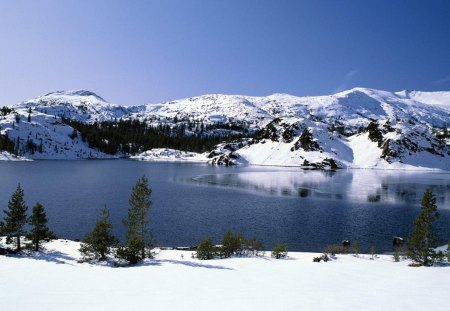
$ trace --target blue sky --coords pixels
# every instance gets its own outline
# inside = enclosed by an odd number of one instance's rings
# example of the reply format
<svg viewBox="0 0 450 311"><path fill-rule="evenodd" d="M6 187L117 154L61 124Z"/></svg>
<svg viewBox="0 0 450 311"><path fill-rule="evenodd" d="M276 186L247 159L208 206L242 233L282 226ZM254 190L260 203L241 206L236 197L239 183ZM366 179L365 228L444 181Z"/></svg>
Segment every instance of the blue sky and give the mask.
<svg viewBox="0 0 450 311"><path fill-rule="evenodd" d="M226 0L134 1L0 0L0 105L11 104L56 90L85 89L93 91L113 103L128 105L163 101L210 93L265 95L276 93L288 93L296 95L322 95L357 86L391 90L413 89L420 90L450 90L450 1L343 1Z"/></svg>

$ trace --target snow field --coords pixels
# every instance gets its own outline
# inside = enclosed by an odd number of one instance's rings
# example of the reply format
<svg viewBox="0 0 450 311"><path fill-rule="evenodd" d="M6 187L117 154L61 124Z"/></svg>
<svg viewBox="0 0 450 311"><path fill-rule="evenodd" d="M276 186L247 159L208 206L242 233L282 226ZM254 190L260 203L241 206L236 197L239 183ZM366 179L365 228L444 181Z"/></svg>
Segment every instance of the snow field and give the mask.
<svg viewBox="0 0 450 311"><path fill-rule="evenodd" d="M392 256L382 255L371 261L368 255L338 255L337 259L324 263L313 263L312 258L320 254L308 253L289 253L289 258L284 260L270 259L268 251L264 257L248 257L203 261L189 257L192 252L172 250L160 250L154 260L147 260L141 265L130 267L115 267L77 263L79 243L65 240L57 240L46 244L46 254L36 256L6 257L0 255L0 299L3 310L204 310L399 310L448 310L447 293L450 286L450 267L416 268L408 267L408 261L393 262Z"/></svg>

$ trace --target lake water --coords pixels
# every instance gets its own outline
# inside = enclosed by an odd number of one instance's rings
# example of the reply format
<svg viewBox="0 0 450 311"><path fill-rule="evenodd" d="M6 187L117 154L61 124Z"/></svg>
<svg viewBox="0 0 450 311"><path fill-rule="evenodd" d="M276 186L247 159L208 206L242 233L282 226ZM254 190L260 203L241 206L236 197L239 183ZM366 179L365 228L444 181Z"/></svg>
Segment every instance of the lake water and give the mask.
<svg viewBox="0 0 450 311"><path fill-rule="evenodd" d="M144 162L128 160L106 160L102 161L56 161L6 162L0 163L0 209L4 210L19 181L23 185L29 210L37 200L45 206L51 227L59 237L80 240L93 227L102 207L106 205L110 211L116 234L123 237L124 231L121 220L127 216L128 198L137 179L144 174L148 177L152 191L151 228L158 245L171 246L194 245L209 234L217 244L227 230L241 231L247 236L260 238L268 250L279 242L287 243L290 251L319 251L328 244L340 243L344 239L359 240L366 251L373 244L379 252L391 251L392 236L407 237L419 210L421 196L426 188L431 188L436 196L441 217L436 225L443 243L450 239L450 174L367 170L343 170L335 172L307 171L295 168L251 167L214 167L203 164Z"/></svg>

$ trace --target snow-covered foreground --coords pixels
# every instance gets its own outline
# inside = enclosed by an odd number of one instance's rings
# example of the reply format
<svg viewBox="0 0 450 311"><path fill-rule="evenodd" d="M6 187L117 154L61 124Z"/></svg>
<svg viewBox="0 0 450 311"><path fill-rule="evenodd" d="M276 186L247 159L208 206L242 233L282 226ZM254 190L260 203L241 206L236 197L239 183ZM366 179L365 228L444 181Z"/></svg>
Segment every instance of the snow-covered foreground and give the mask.
<svg viewBox="0 0 450 311"><path fill-rule="evenodd" d="M382 255L372 261L367 254L357 258L351 255L339 256L329 263L313 263L314 253L289 253L289 259L278 260L267 257L235 258L218 260L202 261L190 257L191 252L171 250L159 251L155 259L138 266L117 268L112 267L77 263L79 243L63 240L57 240L46 244L46 254L30 257L10 257L0 256L0 304L2 310L448 310L447 294L450 287L450 267L418 268L409 267L406 261L394 263L391 256Z"/></svg>

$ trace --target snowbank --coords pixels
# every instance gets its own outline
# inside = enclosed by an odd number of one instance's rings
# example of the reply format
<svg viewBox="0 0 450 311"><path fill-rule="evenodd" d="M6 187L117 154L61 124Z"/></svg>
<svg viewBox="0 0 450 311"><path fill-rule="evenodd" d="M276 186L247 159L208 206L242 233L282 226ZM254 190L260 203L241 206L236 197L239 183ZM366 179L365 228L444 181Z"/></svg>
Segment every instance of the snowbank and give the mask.
<svg viewBox="0 0 450 311"><path fill-rule="evenodd" d="M187 152L173 149L163 148L156 148L149 150L135 156L131 156L130 158L133 159L145 161L163 161L178 162L176 161L185 162L200 162L202 163L208 160L205 154L201 154L193 152Z"/></svg>
<svg viewBox="0 0 450 311"><path fill-rule="evenodd" d="M17 156L16 156L6 151L0 151L0 161L33 161L31 160L23 157Z"/></svg>
<svg viewBox="0 0 450 311"><path fill-rule="evenodd" d="M138 266L122 268L77 263L79 256L78 251L79 243L63 240L57 240L46 244L47 251L41 255L14 257L0 256L0 298L2 310L205 310L400 310L448 310L447 293L450 286L450 267L411 268L406 261L394 263L391 256L381 255L376 260L370 260L368 255L362 255L358 258L351 255L338 256L336 260L326 263L313 263L314 253L290 253L287 260L278 260L267 257L236 258L204 261L191 258L191 252L171 250L159 251L154 260L149 260Z"/></svg>

